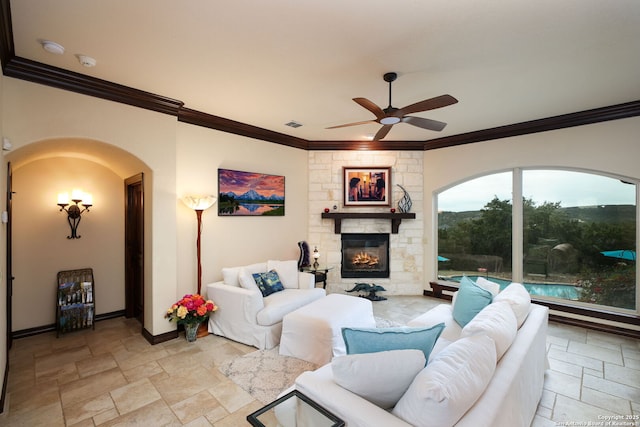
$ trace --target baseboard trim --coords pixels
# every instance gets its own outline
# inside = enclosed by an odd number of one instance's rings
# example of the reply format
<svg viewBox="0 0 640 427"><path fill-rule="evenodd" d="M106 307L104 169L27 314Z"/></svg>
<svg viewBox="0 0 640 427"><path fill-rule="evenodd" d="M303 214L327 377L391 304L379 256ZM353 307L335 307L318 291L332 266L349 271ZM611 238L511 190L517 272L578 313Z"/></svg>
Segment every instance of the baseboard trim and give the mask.
<svg viewBox="0 0 640 427"><path fill-rule="evenodd" d="M44 333L51 332L56 330L55 324L48 325L20 330L12 332L12 339L17 339L24 338ZM155 345L177 338L179 333L177 330L154 336L143 327L140 332L143 336L150 344ZM96 315L95 321L97 322L101 321L125 316L125 310L119 310L113 312Z"/></svg>
<svg viewBox="0 0 640 427"><path fill-rule="evenodd" d="M18 339L53 331L56 331L56 327L55 323L53 324L30 328L11 332L12 339ZM124 310L119 310L114 312L99 314L95 316L95 321L97 322L114 318L123 317L125 314Z"/></svg>
<svg viewBox="0 0 640 427"><path fill-rule="evenodd" d="M142 332L143 337L151 344L154 345L158 344L174 339L178 337L178 331L177 329L173 331L168 332L158 335L153 335L144 328L143 327Z"/></svg>

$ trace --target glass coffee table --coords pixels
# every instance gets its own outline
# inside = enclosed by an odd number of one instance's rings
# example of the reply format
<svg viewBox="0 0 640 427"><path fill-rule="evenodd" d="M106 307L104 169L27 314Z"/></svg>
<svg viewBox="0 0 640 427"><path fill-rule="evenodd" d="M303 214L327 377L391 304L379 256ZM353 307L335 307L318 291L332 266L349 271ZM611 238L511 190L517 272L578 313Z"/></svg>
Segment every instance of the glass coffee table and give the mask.
<svg viewBox="0 0 640 427"><path fill-rule="evenodd" d="M247 420L252 426L261 427L274 427L278 426L287 427L300 427L304 426L325 427L341 427L345 426L345 422L302 393L297 390L293 390L262 408L247 416Z"/></svg>

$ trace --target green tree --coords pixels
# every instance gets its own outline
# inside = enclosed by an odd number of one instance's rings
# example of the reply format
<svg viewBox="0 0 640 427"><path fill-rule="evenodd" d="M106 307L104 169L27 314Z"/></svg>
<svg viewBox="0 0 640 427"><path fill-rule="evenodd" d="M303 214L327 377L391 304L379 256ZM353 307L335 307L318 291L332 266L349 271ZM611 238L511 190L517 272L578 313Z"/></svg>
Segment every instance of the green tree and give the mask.
<svg viewBox="0 0 640 427"><path fill-rule="evenodd" d="M501 257L505 267L511 266L512 230L512 206L509 200L500 200L495 196L481 211L481 217L471 223L470 234L471 253L493 255Z"/></svg>

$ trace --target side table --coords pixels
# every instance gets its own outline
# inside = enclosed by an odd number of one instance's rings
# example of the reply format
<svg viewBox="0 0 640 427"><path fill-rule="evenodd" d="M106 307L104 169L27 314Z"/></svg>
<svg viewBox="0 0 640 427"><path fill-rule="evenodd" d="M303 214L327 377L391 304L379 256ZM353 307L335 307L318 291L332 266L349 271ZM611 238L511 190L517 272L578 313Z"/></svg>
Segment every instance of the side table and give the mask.
<svg viewBox="0 0 640 427"><path fill-rule="evenodd" d="M345 422L302 393L297 390L293 390L274 401L247 416L247 420L252 426L259 427L293 426L300 425L308 425L328 427L345 427Z"/></svg>
<svg viewBox="0 0 640 427"><path fill-rule="evenodd" d="M317 267L312 266L302 267L302 271L308 272L315 275L315 283L323 282L323 288L326 289L326 283L328 271L332 270L334 266L323 266L321 265Z"/></svg>

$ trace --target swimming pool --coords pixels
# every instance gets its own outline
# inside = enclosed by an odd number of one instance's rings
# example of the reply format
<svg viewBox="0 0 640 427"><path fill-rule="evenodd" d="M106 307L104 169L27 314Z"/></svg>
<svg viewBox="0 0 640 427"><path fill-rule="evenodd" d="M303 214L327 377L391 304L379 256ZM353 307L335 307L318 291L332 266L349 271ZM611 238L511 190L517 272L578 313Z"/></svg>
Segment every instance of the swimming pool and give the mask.
<svg viewBox="0 0 640 427"><path fill-rule="evenodd" d="M532 295L553 297L571 300L578 300L580 291L579 287L565 284L550 284L528 283L523 283L528 292ZM512 282L512 281L498 278L473 275L466 276L474 281L479 277L485 277L486 279L499 284L501 291ZM452 276L447 279L458 282L463 276Z"/></svg>

